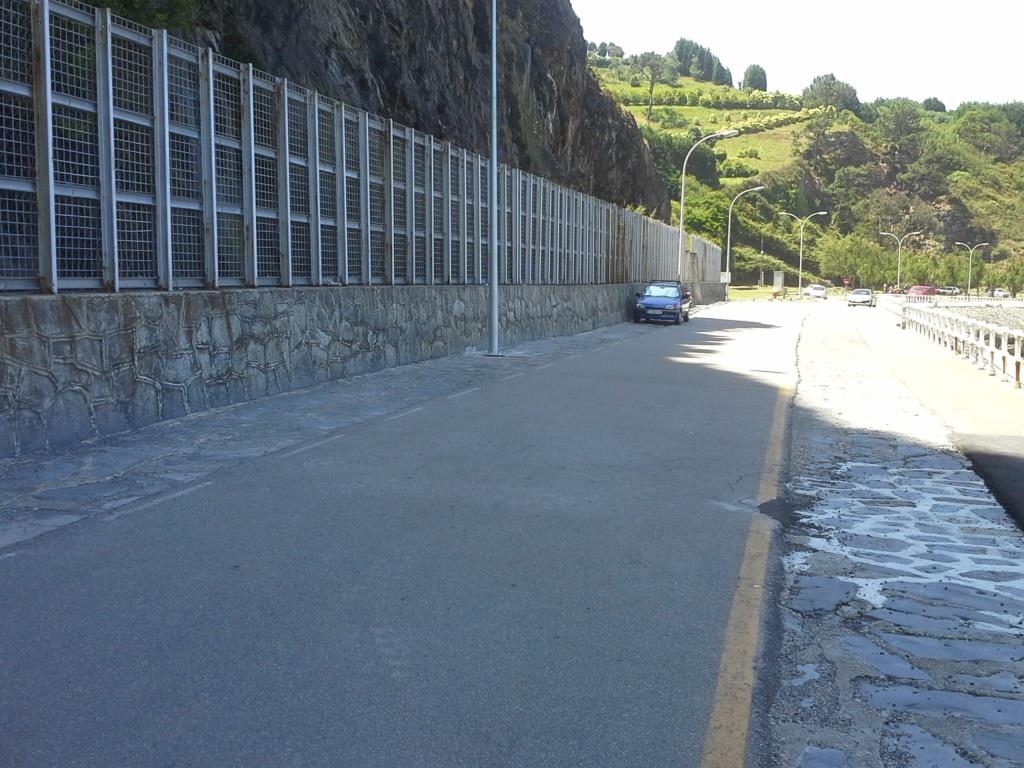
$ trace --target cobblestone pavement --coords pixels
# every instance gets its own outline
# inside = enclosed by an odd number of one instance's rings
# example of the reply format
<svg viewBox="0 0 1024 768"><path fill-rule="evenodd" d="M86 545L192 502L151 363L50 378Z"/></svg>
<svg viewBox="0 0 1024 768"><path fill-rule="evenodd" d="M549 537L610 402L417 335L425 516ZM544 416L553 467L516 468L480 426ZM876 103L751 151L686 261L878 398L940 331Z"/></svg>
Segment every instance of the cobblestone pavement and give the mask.
<svg viewBox="0 0 1024 768"><path fill-rule="evenodd" d="M1024 328L1024 306L967 306L963 307L955 306L944 306L940 308L958 313L970 318L1016 329Z"/></svg>
<svg viewBox="0 0 1024 768"><path fill-rule="evenodd" d="M0 549L92 516L120 516L204 482L226 468L254 458L330 439L352 424L413 408L419 404L569 356L664 329L653 325L620 324L585 333L532 342L504 350L501 358L472 353L389 369L157 424L136 431L95 439L61 452L0 460Z"/></svg>
<svg viewBox="0 0 1024 768"><path fill-rule="evenodd" d="M951 449L943 427L867 352L852 324L824 310L807 316L798 349L799 382L793 409L789 499L791 511L782 536L783 561L777 619L781 637L778 667L766 674L769 765L865 768L900 766L1024 766L1024 537L960 454Z"/></svg>

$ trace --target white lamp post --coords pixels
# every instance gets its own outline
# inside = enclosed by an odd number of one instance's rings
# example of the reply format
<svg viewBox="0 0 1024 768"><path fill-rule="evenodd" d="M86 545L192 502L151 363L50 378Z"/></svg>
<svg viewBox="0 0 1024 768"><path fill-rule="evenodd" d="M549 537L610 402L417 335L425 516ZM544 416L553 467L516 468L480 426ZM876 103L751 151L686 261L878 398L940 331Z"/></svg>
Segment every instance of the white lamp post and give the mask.
<svg viewBox="0 0 1024 768"><path fill-rule="evenodd" d="M727 233L726 264L725 271L729 278L729 282L727 283L726 296L728 299L728 286L731 282L730 265L731 243L731 226L733 206L740 197L748 193L764 190L765 186L760 186L744 190L734 197L729 207Z"/></svg>
<svg viewBox="0 0 1024 768"><path fill-rule="evenodd" d="M499 336L498 252L497 223L498 144L497 77L497 0L492 0L491 5L491 150L489 167L488 214L489 267L488 284L488 354L494 356L500 355Z"/></svg>
<svg viewBox="0 0 1024 768"><path fill-rule="evenodd" d="M685 239L685 188L686 166L689 159L696 147L705 142L710 140L735 137L739 134L738 130L730 129L717 132L704 137L695 142L685 156L682 168L681 179L680 206L680 221L679 225L680 231L678 255L678 266L679 280L682 281L682 274L683 256L686 244Z"/></svg>
<svg viewBox="0 0 1024 768"><path fill-rule="evenodd" d="M896 285L898 290L901 286L901 255L902 243L911 236L922 234L922 231L915 231L906 234L901 238L892 233L884 232L879 232L880 235L893 237L898 242L898 262L897 281Z"/></svg>
<svg viewBox="0 0 1024 768"><path fill-rule="evenodd" d="M800 222L800 238L799 255L798 278L798 295L802 295L802 269L803 255L804 227L811 218L821 215L827 215L827 211L818 211L807 216L802 219L794 214L782 210L781 214L789 216Z"/></svg>
<svg viewBox="0 0 1024 768"><path fill-rule="evenodd" d="M958 241L954 244L966 247L969 251L969 268L967 286L967 295L970 296L972 281L973 253L976 248L991 245L987 242L979 243L973 246L973 247L961 241Z"/></svg>

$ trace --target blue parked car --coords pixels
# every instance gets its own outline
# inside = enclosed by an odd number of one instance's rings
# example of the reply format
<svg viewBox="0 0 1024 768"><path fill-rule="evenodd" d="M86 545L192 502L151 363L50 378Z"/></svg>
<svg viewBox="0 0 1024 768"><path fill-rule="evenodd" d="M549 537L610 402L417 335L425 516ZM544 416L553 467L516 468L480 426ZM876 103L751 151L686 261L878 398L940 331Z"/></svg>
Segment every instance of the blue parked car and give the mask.
<svg viewBox="0 0 1024 768"><path fill-rule="evenodd" d="M642 320L652 320L671 321L676 324L689 321L689 314L691 306L691 295L679 281L655 281L646 285L643 291L636 294L636 301L634 311L634 322L638 323Z"/></svg>

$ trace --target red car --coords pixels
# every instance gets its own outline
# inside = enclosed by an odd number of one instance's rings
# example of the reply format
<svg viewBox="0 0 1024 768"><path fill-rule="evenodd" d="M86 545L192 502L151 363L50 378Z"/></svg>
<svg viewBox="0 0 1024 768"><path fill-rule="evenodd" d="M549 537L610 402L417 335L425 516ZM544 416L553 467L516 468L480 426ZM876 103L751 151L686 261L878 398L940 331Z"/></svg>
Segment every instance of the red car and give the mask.
<svg viewBox="0 0 1024 768"><path fill-rule="evenodd" d="M914 285L909 288L907 292L907 296L932 296L936 295L936 290L933 286L921 285Z"/></svg>

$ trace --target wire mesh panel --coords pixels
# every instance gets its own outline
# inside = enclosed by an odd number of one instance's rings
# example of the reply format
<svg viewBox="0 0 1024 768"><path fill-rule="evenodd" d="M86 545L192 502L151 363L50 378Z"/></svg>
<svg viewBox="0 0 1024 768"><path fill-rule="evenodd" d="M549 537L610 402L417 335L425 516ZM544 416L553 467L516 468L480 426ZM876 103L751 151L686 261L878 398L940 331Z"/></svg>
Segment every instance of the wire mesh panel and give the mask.
<svg viewBox="0 0 1024 768"><path fill-rule="evenodd" d="M312 275L311 238L310 225L308 221L292 220L291 225L291 241L292 273L297 282L303 281L308 282Z"/></svg>
<svg viewBox="0 0 1024 768"><path fill-rule="evenodd" d="M152 59L150 47L134 40L130 40L115 34L111 38L111 56L113 95L113 104L115 108L142 115L152 114L153 95Z"/></svg>
<svg viewBox="0 0 1024 768"><path fill-rule="evenodd" d="M227 146L217 145L215 151L217 203L235 206L242 206L242 155L241 150Z"/></svg>
<svg viewBox="0 0 1024 768"><path fill-rule="evenodd" d="M432 238L433 282L442 284L445 280L445 218L444 195L444 180L446 172L445 156L442 148L434 143L431 150L433 158L432 191L432 203L433 215L431 224Z"/></svg>
<svg viewBox="0 0 1024 768"><path fill-rule="evenodd" d="M425 283L427 279L427 237L428 233L427 210L428 156L429 149L424 139L419 136L414 146L414 213L413 217L414 237L414 283Z"/></svg>
<svg viewBox="0 0 1024 768"><path fill-rule="evenodd" d="M514 183L513 174L503 168L502 188L503 192L503 203L501 207L504 223L502 248L504 261L503 278L504 282L510 283L514 282L514 243L513 232L515 215L514 204Z"/></svg>
<svg viewBox="0 0 1024 768"><path fill-rule="evenodd" d="M280 279L281 273L281 259L279 233L279 224L276 218L261 216L256 218L256 237L257 277L261 279Z"/></svg>
<svg viewBox="0 0 1024 768"><path fill-rule="evenodd" d="M287 111L288 123L288 149L291 156L298 158L305 158L309 155L307 114L305 101L295 98L289 98ZM295 86L289 85L289 91L293 90Z"/></svg>
<svg viewBox="0 0 1024 768"><path fill-rule="evenodd" d="M462 197L461 193L463 164L461 155L453 151L449 155L450 191L449 195L450 203L450 247L449 251L451 283L463 283L462 258Z"/></svg>
<svg viewBox="0 0 1024 768"><path fill-rule="evenodd" d="M407 156L408 140L405 134L406 130L395 127L392 134L391 169L392 230L394 241L394 283L410 283L409 273L408 196L408 167Z"/></svg>
<svg viewBox="0 0 1024 768"><path fill-rule="evenodd" d="M368 131L369 187L370 260L370 281L376 283L385 282L387 275L387 263L384 232L386 217L386 203L384 177L386 152L385 147L386 135L383 127L379 122L375 121L370 124Z"/></svg>
<svg viewBox="0 0 1024 768"><path fill-rule="evenodd" d="M153 172L154 166L152 129L148 126L115 118L114 123L114 153L116 186L118 191L142 194L152 194L154 182Z"/></svg>
<svg viewBox="0 0 1024 768"><path fill-rule="evenodd" d="M309 170L307 166L295 163L291 163L289 167L289 200L291 213L305 215L309 214L310 208L309 183Z"/></svg>
<svg viewBox="0 0 1024 768"><path fill-rule="evenodd" d="M253 85L253 125L254 143L256 147L274 151L277 146L277 121L275 117L275 94L273 90L273 84L267 83L254 78Z"/></svg>
<svg viewBox="0 0 1024 768"><path fill-rule="evenodd" d="M155 209L151 205L123 202L117 202L117 244L119 277L123 279L134 279L155 281L157 277Z"/></svg>
<svg viewBox="0 0 1024 768"><path fill-rule="evenodd" d="M465 177L466 193L465 205L466 219L466 281L471 284L478 282L478 271L477 267L479 256L476 230L478 223L477 186L479 181L477 171L478 162L475 155L469 155L466 159Z"/></svg>
<svg viewBox="0 0 1024 768"><path fill-rule="evenodd" d="M72 97L92 102L96 102L96 51L94 27L51 10L50 17L51 76L53 93Z"/></svg>
<svg viewBox="0 0 1024 768"><path fill-rule="evenodd" d="M202 181L199 163L199 156L200 148L198 139L171 131L169 135L170 181L170 193L173 198L192 200L198 200L201 195L201 187Z"/></svg>
<svg viewBox="0 0 1024 768"><path fill-rule="evenodd" d="M99 188L99 156L97 120L94 113L55 103L53 107L53 146L54 178L56 183L61 184Z"/></svg>
<svg viewBox="0 0 1024 768"><path fill-rule="evenodd" d="M480 206L479 214L480 222L480 276L481 282L488 282L490 272L490 223L489 214L490 208L489 193L489 162L484 162L479 165L478 176L478 182Z"/></svg>
<svg viewBox="0 0 1024 768"><path fill-rule="evenodd" d="M24 96L0 92L0 140L2 144L0 155L0 176L19 179L35 179L35 151L34 110L31 98Z"/></svg>
<svg viewBox="0 0 1024 768"><path fill-rule="evenodd" d="M530 190L530 231L529 240L530 244L529 253L529 278L531 282L537 283L541 282L539 278L541 243L540 233L541 229L539 182L536 177L529 176Z"/></svg>
<svg viewBox="0 0 1024 768"><path fill-rule="evenodd" d="M360 174L360 127L357 115L346 108L344 122L345 166L346 241L348 282L359 283L366 281L363 271L363 254L361 219L362 182Z"/></svg>
<svg viewBox="0 0 1024 768"><path fill-rule="evenodd" d="M518 281L523 284L529 281L528 269L529 265L528 241L529 223L529 177L525 174L519 174L519 196L518 200L519 238Z"/></svg>
<svg viewBox="0 0 1024 768"><path fill-rule="evenodd" d="M4 287L5 279L31 279L36 277L39 271L37 244L38 240L38 218L35 194L10 190L0 189L0 290Z"/></svg>
<svg viewBox="0 0 1024 768"><path fill-rule="evenodd" d="M203 218L201 209L171 207L171 247L173 268L176 280L189 281L193 284L204 279L206 272L206 265L203 241Z"/></svg>
<svg viewBox="0 0 1024 768"><path fill-rule="evenodd" d="M244 220L242 215L218 212L217 217L217 256L218 276L222 278L241 280L244 276Z"/></svg>
<svg viewBox="0 0 1024 768"><path fill-rule="evenodd" d="M240 84L237 74L228 74L218 71L214 73L213 88L214 128L217 136L238 140L241 140L241 99Z"/></svg>
<svg viewBox="0 0 1024 768"><path fill-rule="evenodd" d="M337 226L333 224L321 224L321 254L322 274L325 281L330 282L336 282L339 275L339 260L337 234Z"/></svg>
<svg viewBox="0 0 1024 768"><path fill-rule="evenodd" d="M24 0L0 0L0 79L25 84L31 82L32 42L30 4Z"/></svg>
<svg viewBox="0 0 1024 768"><path fill-rule="evenodd" d="M190 59L171 53L167 59L168 118L171 123L192 128L198 128L200 114L199 91L199 70L194 58Z"/></svg>
<svg viewBox="0 0 1024 768"><path fill-rule="evenodd" d="M100 205L97 199L57 196L55 202L57 261L58 278L69 280L99 280L102 276L102 240L100 224Z"/></svg>

